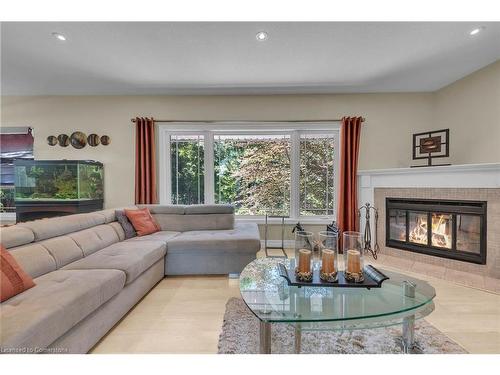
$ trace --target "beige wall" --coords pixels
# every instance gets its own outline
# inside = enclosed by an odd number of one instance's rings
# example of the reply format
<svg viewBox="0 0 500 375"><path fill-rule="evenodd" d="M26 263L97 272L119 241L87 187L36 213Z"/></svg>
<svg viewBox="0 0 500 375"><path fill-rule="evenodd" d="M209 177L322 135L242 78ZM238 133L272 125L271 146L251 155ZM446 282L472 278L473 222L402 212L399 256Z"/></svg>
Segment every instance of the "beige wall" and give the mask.
<svg viewBox="0 0 500 375"><path fill-rule="evenodd" d="M62 96L2 97L2 126L32 126L35 130L35 157L39 159L92 159L102 161L105 165L105 201L107 208L130 204L133 200L134 162L134 131L130 118L140 114L165 119L192 120L214 119L225 120L286 120L309 119L336 119L346 114L363 115L367 119L362 132L360 163L362 169L397 167L407 166L410 162L411 132L415 130L425 130L431 122L431 94L370 94L364 95L252 96L213 96L207 97L175 96ZM108 134L111 138L111 146L86 147L78 151L71 147L63 148L59 146L51 147L46 144L47 135L70 134L76 129L87 133Z"/></svg>
<svg viewBox="0 0 500 375"><path fill-rule="evenodd" d="M411 135L415 132L447 127L451 129L451 163L475 163L500 161L498 146L499 125L498 116L500 66L498 62L436 93L353 94L345 95L286 95L264 96L41 96L19 97L3 96L1 104L1 126L32 126L35 130L35 157L39 159L92 159L102 161L105 165L105 206L112 207L127 205L133 202L134 188L134 129L129 119L137 115L152 116L156 118L186 120L287 120L340 118L344 115L363 115L366 119L362 132L359 169L406 167L411 165ZM47 135L69 134L77 130L111 136L111 146L88 147L78 150L71 148L51 147L46 144ZM474 122L475 118L481 118L480 124Z"/></svg>
<svg viewBox="0 0 500 375"><path fill-rule="evenodd" d="M479 71L436 92L433 101L433 125L435 129L450 128L450 142L451 164L464 164L484 162L500 162L500 60Z"/></svg>

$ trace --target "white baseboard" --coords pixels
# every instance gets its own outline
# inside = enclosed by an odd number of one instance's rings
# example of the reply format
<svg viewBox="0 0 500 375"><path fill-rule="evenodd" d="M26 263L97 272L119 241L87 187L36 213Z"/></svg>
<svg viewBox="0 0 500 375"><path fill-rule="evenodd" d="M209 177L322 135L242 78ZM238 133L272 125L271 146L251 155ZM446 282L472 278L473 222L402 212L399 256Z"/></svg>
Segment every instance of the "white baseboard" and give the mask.
<svg viewBox="0 0 500 375"><path fill-rule="evenodd" d="M268 246L273 247L278 247L282 245L282 244L281 240L268 240ZM295 243L294 240L286 240L285 239L284 244L285 249L294 248ZM261 240L261 248L264 249L265 247L265 241L263 240Z"/></svg>

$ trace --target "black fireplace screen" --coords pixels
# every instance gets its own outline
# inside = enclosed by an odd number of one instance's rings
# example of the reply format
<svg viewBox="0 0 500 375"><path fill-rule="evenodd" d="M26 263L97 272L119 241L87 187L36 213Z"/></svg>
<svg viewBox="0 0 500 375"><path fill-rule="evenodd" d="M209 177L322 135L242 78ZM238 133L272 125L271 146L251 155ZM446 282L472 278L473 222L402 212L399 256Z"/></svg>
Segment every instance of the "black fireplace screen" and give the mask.
<svg viewBox="0 0 500 375"><path fill-rule="evenodd" d="M465 201L421 199L386 198L386 246L437 256L482 264L486 264L486 201Z"/></svg>

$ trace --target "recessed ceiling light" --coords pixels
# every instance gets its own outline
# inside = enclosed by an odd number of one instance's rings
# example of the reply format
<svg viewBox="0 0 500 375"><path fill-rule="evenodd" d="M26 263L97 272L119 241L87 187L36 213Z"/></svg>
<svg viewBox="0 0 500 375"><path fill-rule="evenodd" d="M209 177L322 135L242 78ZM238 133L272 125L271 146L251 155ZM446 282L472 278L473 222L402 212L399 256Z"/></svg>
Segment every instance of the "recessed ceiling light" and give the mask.
<svg viewBox="0 0 500 375"><path fill-rule="evenodd" d="M483 30L484 30L485 27L481 26L481 27L476 28L470 31L470 35L472 36L477 34L481 32Z"/></svg>
<svg viewBox="0 0 500 375"><path fill-rule="evenodd" d="M268 39L268 35L265 31L261 31L256 34L256 39L259 41L264 41Z"/></svg>
<svg viewBox="0 0 500 375"><path fill-rule="evenodd" d="M54 31L51 35L57 39L61 41L66 41L66 37L62 34L55 32Z"/></svg>

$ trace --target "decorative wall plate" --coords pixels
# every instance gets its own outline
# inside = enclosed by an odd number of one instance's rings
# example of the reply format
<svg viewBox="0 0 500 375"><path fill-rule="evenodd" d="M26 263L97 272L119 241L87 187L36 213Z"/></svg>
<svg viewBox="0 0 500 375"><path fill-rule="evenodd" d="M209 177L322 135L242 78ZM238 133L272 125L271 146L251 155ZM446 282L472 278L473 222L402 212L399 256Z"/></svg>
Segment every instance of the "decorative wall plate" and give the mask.
<svg viewBox="0 0 500 375"><path fill-rule="evenodd" d="M83 133L79 131L75 131L77 132L72 133L70 137L71 144L74 148L79 149L83 148L85 147L87 143L87 139L86 134Z"/></svg>
<svg viewBox="0 0 500 375"><path fill-rule="evenodd" d="M100 143L100 138L97 134L93 133L94 134L90 134L87 138L87 141L90 146L95 147L99 145Z"/></svg>
<svg viewBox="0 0 500 375"><path fill-rule="evenodd" d="M109 136L108 135L104 135L100 137L101 144L106 146L110 144L111 140Z"/></svg>
<svg viewBox="0 0 500 375"><path fill-rule="evenodd" d="M69 139L68 135L64 134L61 134L57 137L59 145L62 147L67 147L69 144Z"/></svg>
<svg viewBox="0 0 500 375"><path fill-rule="evenodd" d="M52 135L47 137L47 141L48 145L53 146L57 145L58 143L58 138L55 136Z"/></svg>
<svg viewBox="0 0 500 375"><path fill-rule="evenodd" d="M436 158L444 158L449 157L450 134L449 129L441 129L443 130L428 131L426 132L413 134L413 160L423 159L427 159L427 165L416 165L411 167L416 167L438 165L442 166L451 164L433 164L432 160Z"/></svg>

